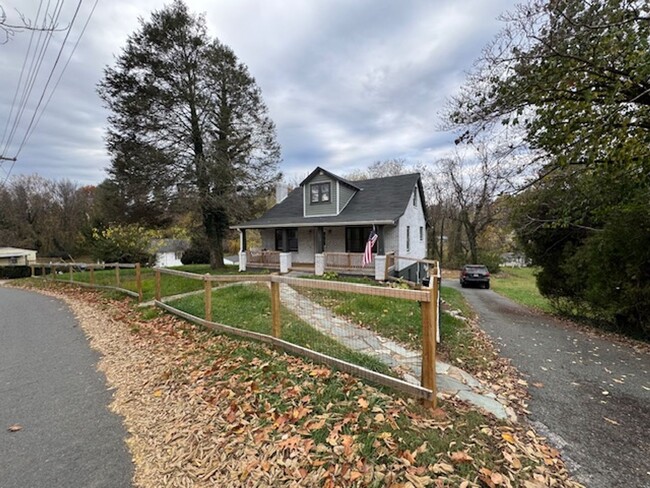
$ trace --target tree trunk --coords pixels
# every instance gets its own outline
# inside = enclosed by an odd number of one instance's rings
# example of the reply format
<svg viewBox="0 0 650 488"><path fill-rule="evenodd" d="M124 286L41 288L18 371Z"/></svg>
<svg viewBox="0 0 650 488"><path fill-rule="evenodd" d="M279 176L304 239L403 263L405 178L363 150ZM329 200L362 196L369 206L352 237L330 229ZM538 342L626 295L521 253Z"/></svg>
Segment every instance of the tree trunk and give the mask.
<svg viewBox="0 0 650 488"><path fill-rule="evenodd" d="M223 226L219 221L219 214L210 208L206 208L204 203L203 216L204 229L206 234L210 257L210 265L211 269L224 268L223 238L224 238Z"/></svg>

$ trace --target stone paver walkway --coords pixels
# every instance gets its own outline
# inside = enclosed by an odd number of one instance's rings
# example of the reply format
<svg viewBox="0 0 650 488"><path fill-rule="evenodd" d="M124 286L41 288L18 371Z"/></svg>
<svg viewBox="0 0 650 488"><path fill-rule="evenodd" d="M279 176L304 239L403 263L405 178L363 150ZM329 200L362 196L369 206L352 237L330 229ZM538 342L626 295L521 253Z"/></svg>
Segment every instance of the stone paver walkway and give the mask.
<svg viewBox="0 0 650 488"><path fill-rule="evenodd" d="M392 340L383 337L373 331L361 327L335 315L327 308L315 303L285 284L280 285L282 304L306 322L325 334L354 350L377 358L393 369L403 371L403 379L410 383L419 385L421 374L421 353L408 349ZM509 418L514 419L514 413L486 386L465 371L444 362L436 361L437 392L453 396L484 409L501 419Z"/></svg>

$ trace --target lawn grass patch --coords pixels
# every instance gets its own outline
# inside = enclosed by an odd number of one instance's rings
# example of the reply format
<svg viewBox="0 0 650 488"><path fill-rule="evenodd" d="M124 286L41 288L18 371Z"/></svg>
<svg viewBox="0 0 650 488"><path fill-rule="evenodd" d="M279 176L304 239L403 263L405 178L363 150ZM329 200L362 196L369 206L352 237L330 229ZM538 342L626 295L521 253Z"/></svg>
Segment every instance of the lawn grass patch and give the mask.
<svg viewBox="0 0 650 488"><path fill-rule="evenodd" d="M537 269L532 267L525 267L521 268L502 268L501 272L491 276L491 283L492 289L498 293L503 295L524 306L547 312L553 312L554 309L550 301L540 293L536 283L536 275Z"/></svg>
<svg viewBox="0 0 650 488"><path fill-rule="evenodd" d="M213 291L212 298L212 320L215 322L264 334L270 335L272 330L270 292L267 286L259 285L231 285ZM319 331L298 317L283 306L281 310L282 332L282 339L294 344L364 367L385 374L394 375L386 365L378 359L352 350ZM196 316L204 318L204 297L200 295L186 297L170 302L169 305Z"/></svg>

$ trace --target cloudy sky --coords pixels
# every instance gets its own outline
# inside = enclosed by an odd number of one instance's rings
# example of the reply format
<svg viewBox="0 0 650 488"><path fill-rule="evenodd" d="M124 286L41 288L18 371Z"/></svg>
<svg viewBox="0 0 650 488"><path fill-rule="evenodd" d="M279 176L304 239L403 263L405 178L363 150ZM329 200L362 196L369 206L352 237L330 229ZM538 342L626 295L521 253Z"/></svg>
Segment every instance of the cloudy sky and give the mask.
<svg viewBox="0 0 650 488"><path fill-rule="evenodd" d="M281 169L290 178L302 178L318 164L338 174L365 167L377 160L401 158L411 162L431 163L453 147L453 135L439 131L439 116L447 97L455 93L484 45L492 39L502 26L497 17L514 6L515 0L186 0L192 11L206 14L210 34L232 47L257 80L276 126L283 157ZM37 125L21 149L11 175L38 173L49 178L67 178L83 184L99 184L110 161L102 140L107 113L95 91L105 66L113 63L128 35L138 28L138 17L149 18L150 12L164 6L165 0L99 0L85 33L67 67L56 90ZM0 156L16 156L55 61L79 1L66 0L57 24L63 29L55 33L47 49L18 125L6 149L14 118L8 123L15 94L14 115L27 83L25 74L16 92L30 39L34 46L38 37L26 32L18 32L0 47L0 136ZM49 87L54 85L96 1L83 0ZM0 0L7 16L7 23L20 23L19 12L31 20L36 19L40 0ZM5 179L13 163L4 161L0 170L0 182ZM38 111L42 109L50 95L46 92Z"/></svg>

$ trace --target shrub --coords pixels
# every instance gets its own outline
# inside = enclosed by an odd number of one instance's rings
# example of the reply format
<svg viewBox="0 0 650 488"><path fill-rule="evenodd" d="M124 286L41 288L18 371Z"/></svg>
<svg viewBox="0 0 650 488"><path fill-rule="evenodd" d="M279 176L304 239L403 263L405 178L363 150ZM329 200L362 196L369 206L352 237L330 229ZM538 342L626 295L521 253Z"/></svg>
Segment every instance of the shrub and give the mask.
<svg viewBox="0 0 650 488"><path fill-rule="evenodd" d="M31 277L31 271L30 267L26 266L0 266L0 279L13 279Z"/></svg>

